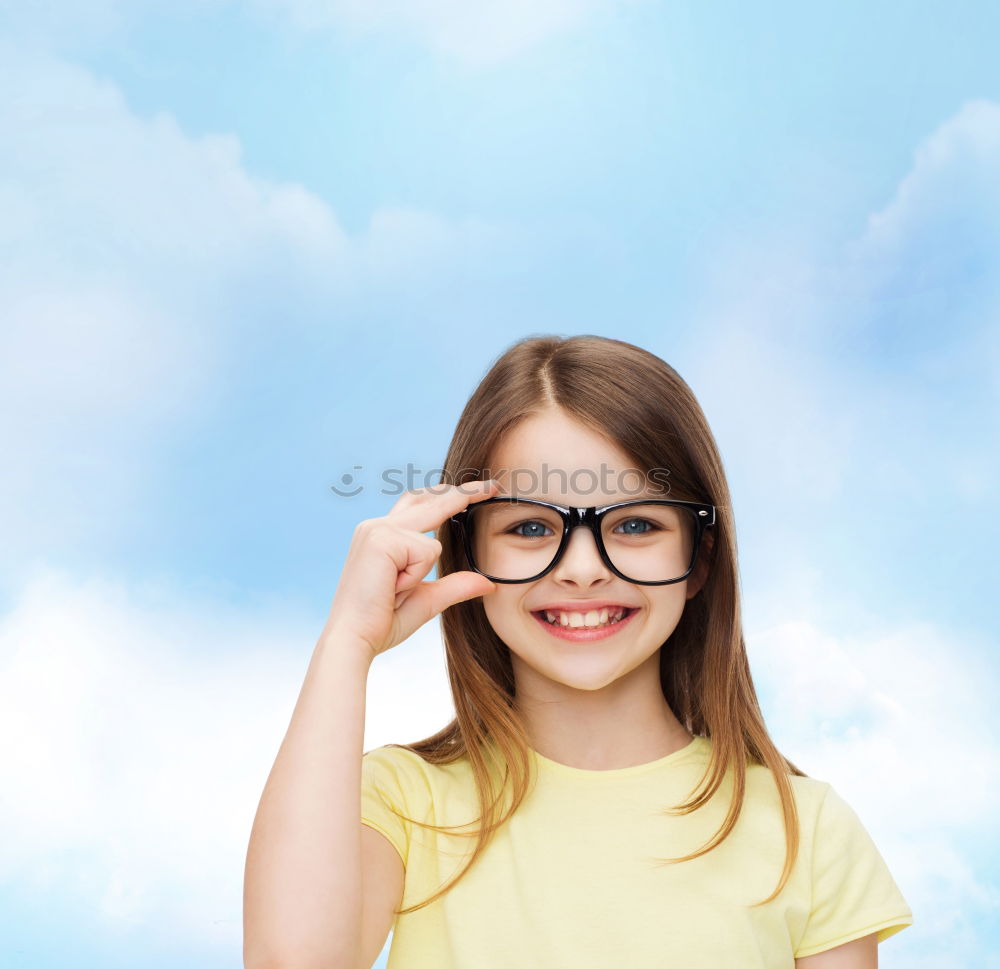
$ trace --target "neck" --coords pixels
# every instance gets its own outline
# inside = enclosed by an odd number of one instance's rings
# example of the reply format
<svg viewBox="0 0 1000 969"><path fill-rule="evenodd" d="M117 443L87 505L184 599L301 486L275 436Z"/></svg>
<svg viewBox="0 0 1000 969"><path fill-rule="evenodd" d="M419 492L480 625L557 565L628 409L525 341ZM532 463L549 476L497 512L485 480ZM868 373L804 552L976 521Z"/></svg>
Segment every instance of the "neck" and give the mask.
<svg viewBox="0 0 1000 969"><path fill-rule="evenodd" d="M541 677L515 663L517 682L517 708L525 723L531 746L540 755L567 766L595 770L612 770L645 764L667 756L691 743L692 735L677 719L663 695L659 679L659 655L655 654L645 664L602 689L592 690L577 689Z"/></svg>

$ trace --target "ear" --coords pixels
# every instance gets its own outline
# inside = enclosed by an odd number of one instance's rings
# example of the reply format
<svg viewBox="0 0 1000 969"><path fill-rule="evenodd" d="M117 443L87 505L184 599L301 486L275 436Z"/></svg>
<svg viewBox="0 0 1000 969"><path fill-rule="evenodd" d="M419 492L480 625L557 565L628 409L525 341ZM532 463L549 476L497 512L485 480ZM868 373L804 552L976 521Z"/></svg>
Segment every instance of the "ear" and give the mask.
<svg viewBox="0 0 1000 969"><path fill-rule="evenodd" d="M714 543L714 530L707 530L703 535L698 553L698 557L693 571L687 582L686 598L690 599L700 592L707 578L712 559L711 553Z"/></svg>

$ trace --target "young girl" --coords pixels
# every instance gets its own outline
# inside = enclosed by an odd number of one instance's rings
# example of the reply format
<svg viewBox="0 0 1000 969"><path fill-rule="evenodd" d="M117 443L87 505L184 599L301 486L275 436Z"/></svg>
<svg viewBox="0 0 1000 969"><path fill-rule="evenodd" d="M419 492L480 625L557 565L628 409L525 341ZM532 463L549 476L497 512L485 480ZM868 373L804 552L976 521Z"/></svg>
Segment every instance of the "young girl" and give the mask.
<svg viewBox="0 0 1000 969"><path fill-rule="evenodd" d="M332 607L254 821L246 867L244 916L246 968L358 969L370 967L394 929L388 969L654 969L875 969L878 943L913 923L912 913L860 819L828 783L811 778L780 754L767 733L749 669L741 626L734 522L721 459L702 411L687 384L659 357L619 340L582 336L525 338L499 357L468 402L447 453L442 485L404 494L386 515L357 526ZM366 676L371 663L440 613L456 717L436 735L416 743L384 746L362 754ZM437 562L440 579L424 581Z"/></svg>

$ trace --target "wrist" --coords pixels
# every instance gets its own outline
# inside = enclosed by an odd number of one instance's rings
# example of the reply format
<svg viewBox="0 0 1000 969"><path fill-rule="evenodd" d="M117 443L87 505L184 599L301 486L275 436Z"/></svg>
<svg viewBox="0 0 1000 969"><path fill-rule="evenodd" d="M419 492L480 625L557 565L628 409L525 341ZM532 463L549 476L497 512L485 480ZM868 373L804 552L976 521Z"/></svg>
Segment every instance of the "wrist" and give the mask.
<svg viewBox="0 0 1000 969"><path fill-rule="evenodd" d="M328 622L320 636L316 647L316 651L367 676L375 655L370 644L355 631L344 625L334 622Z"/></svg>

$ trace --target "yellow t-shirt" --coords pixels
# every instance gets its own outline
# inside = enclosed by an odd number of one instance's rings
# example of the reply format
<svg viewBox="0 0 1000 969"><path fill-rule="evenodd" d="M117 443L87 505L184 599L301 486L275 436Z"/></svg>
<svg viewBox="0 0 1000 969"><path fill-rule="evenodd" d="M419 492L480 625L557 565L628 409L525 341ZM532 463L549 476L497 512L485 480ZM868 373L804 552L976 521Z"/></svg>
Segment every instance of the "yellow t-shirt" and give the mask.
<svg viewBox="0 0 1000 969"><path fill-rule="evenodd" d="M523 803L457 885L432 904L395 920L387 969L606 969L610 966L651 969L793 969L795 960L877 931L879 943L912 923L913 915L875 844L851 807L824 781L790 775L801 825L799 858L781 895L763 907L749 908L775 889L786 857L779 797L769 770L759 765L748 766L746 800L736 826L723 843L695 860L657 867L654 859L676 857L699 848L717 829L729 806L732 772L708 804L686 816L657 815L660 810L678 805L693 792L710 757L711 739L697 736L685 747L655 762L616 770L593 771L560 764L532 751L538 779ZM426 898L462 867L475 841L400 822L385 805L391 803L412 817L440 824L469 824L480 816L468 759L444 766L431 766L409 750L384 745L366 753L362 761L362 822L382 832L397 849L405 867L403 908Z"/></svg>

